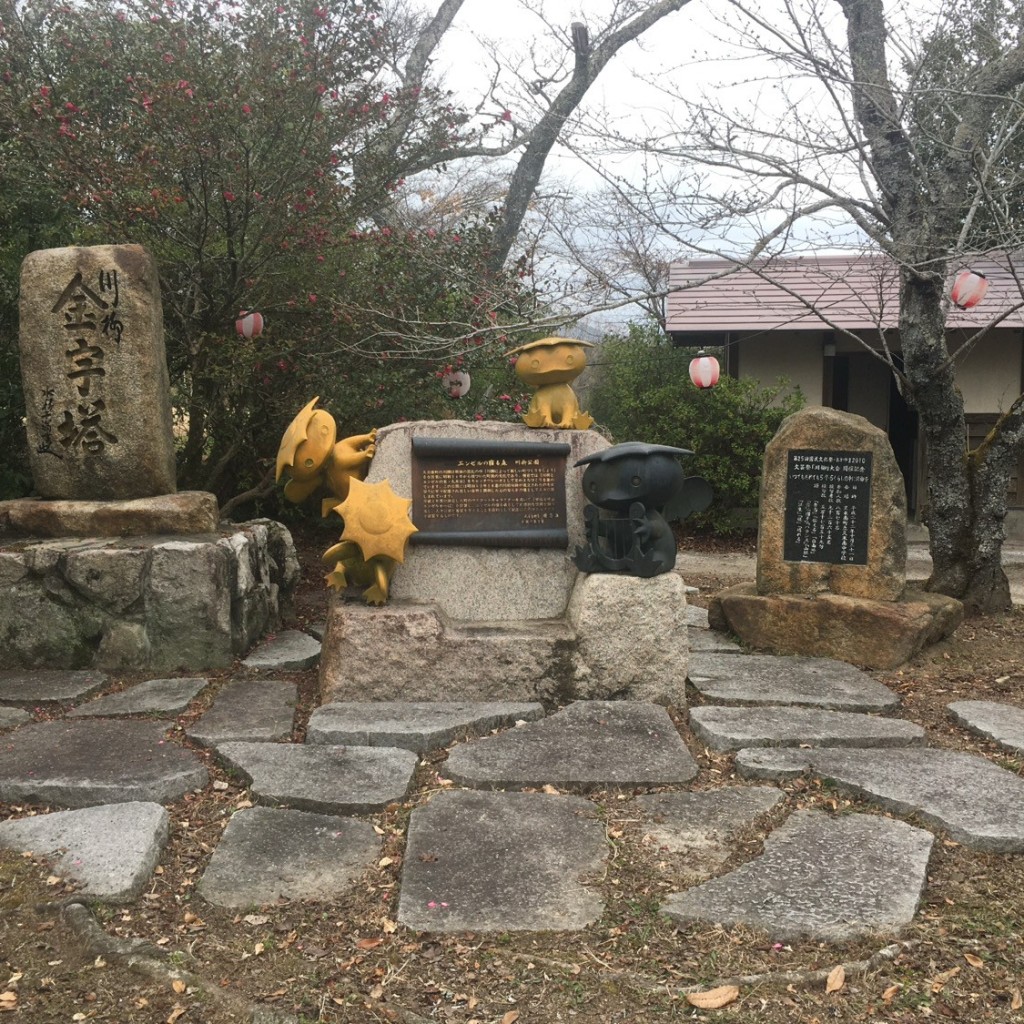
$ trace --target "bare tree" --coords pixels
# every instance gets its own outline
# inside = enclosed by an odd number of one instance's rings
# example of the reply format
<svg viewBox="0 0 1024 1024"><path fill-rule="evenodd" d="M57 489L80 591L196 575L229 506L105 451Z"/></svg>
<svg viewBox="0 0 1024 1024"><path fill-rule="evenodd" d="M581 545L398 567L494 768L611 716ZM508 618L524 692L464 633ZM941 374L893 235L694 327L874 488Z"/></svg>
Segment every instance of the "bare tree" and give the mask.
<svg viewBox="0 0 1024 1024"><path fill-rule="evenodd" d="M964 401L954 378L955 362L978 338L951 354L946 335L949 274L980 253L998 257L1018 277L1024 173L1020 171L1024 124L1024 12L1015 0L997 0L967 9L948 3L926 23L922 14L874 0L781 0L777 9L730 0L723 39L736 59L756 58L762 71L740 104L719 93L697 99L677 91L673 108L687 113L639 138L603 133L606 141L703 170L696 184L703 213L683 226L669 215L658 225L665 234L706 253L721 254L770 278L774 254L843 244L886 255L899 270L899 361L888 347L874 353L888 363L904 396L920 415L927 444L928 517L933 568L929 589L959 597L973 611L1010 608L1009 586L1001 565L1009 475L1024 446L1024 395L1014 400L976 451L967 451ZM814 310L828 326L827 308Z"/></svg>

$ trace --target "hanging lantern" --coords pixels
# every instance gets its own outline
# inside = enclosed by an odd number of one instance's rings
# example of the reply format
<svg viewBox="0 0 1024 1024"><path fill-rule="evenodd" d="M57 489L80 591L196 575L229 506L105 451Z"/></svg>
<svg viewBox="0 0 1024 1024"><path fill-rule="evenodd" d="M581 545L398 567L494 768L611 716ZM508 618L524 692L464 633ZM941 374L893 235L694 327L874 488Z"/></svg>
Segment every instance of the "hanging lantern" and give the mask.
<svg viewBox="0 0 1024 1024"><path fill-rule="evenodd" d="M262 334L264 326L264 319L261 313L255 312L250 312L242 310L236 322L236 329L238 334L247 339L257 338Z"/></svg>
<svg viewBox="0 0 1024 1024"><path fill-rule="evenodd" d="M956 276L951 293L951 299L957 307L964 310L972 308L982 301L986 293L989 283L985 275L974 271L965 269Z"/></svg>
<svg viewBox="0 0 1024 1024"><path fill-rule="evenodd" d="M452 371L445 374L441 380L442 386L450 398L460 398L466 395L470 388L471 379L469 373L465 371Z"/></svg>
<svg viewBox="0 0 1024 1024"><path fill-rule="evenodd" d="M719 382L720 370L718 361L715 357L706 355L702 348L696 357L690 362L689 369L690 378L694 385L700 389L712 388Z"/></svg>

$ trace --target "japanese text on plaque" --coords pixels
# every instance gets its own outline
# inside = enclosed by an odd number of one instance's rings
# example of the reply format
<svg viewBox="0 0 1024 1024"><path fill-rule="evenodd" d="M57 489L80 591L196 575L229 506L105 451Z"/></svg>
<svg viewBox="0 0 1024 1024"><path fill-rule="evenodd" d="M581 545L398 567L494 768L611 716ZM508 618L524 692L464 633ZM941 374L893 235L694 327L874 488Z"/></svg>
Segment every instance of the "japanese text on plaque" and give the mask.
<svg viewBox="0 0 1024 1024"><path fill-rule="evenodd" d="M870 511L872 453L867 451L809 450L789 450L786 489L784 559L788 561L806 561L842 564L867 564Z"/></svg>

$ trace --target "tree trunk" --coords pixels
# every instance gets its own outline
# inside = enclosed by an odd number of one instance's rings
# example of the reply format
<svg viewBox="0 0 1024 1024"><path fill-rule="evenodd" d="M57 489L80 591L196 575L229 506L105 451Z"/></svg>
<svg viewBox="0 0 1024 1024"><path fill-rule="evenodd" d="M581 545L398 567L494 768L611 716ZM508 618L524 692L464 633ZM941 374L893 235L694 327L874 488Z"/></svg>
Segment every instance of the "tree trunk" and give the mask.
<svg viewBox="0 0 1024 1024"><path fill-rule="evenodd" d="M926 589L960 599L969 614L1004 611L1011 607L1008 581L1001 565L1010 457L986 444L973 453L967 451L966 423L962 396L955 383L945 339L945 314L943 304L945 266L931 263L927 275L904 270L902 285L900 327L905 367L911 397L924 425L927 449L928 522L933 570Z"/></svg>

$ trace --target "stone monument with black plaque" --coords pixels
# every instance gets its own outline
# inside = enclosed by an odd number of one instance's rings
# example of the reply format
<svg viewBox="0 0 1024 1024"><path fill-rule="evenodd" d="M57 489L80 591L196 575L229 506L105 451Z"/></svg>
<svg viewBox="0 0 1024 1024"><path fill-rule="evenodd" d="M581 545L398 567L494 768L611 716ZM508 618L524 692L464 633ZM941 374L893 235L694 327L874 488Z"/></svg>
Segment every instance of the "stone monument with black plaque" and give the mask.
<svg viewBox="0 0 1024 1024"><path fill-rule="evenodd" d="M388 480L395 493L412 500L411 517L416 527L403 562L394 569L388 605L375 609L340 594L332 597L320 666L321 700L475 700L524 699L560 703L574 699L624 698L685 705L685 668L688 652L683 581L676 572L652 580L579 573L570 555L586 541L581 460L609 447L609 442L593 430L532 429L520 423L452 421L396 423L379 430L367 483Z"/></svg>
<svg viewBox="0 0 1024 1024"><path fill-rule="evenodd" d="M827 408L807 408L787 418L766 449L761 486L756 586L731 587L713 602L711 619L733 631L752 646L780 653L834 657L867 667L890 668L903 663L923 646L951 633L963 616L959 602L906 586L906 510L904 481L886 434L862 417Z"/></svg>

